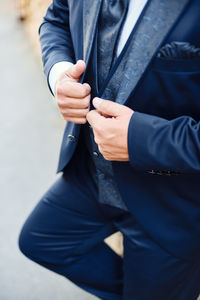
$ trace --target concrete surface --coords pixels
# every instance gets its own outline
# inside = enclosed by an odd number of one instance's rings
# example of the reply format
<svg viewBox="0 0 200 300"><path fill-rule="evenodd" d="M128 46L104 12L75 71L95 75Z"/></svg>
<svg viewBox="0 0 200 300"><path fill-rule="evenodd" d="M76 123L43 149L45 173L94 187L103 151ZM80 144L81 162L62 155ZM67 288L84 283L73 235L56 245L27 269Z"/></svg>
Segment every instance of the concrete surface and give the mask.
<svg viewBox="0 0 200 300"><path fill-rule="evenodd" d="M0 168L0 283L0 300L64 300L68 299L91 300L97 299L84 292L65 279L35 264L27 259L19 252L17 242L19 231L25 219L42 195L56 178L55 174L60 144L64 125L47 88L38 59L34 55L30 44L21 24L18 23L15 13L9 1L0 0L0 39L1 43L0 52Z"/></svg>

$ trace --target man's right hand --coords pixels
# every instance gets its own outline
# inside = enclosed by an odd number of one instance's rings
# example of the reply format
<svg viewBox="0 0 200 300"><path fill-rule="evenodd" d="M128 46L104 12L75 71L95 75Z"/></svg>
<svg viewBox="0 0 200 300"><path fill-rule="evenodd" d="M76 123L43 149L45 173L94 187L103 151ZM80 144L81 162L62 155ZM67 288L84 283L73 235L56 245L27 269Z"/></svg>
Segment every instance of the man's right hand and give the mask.
<svg viewBox="0 0 200 300"><path fill-rule="evenodd" d="M56 87L56 96L59 109L65 120L70 121L77 124L85 124L87 121L86 116L89 111L90 102L91 94L90 96L91 90L90 85L86 83L82 84L78 82L86 67L84 61L80 60L61 75L61 77L57 80Z"/></svg>

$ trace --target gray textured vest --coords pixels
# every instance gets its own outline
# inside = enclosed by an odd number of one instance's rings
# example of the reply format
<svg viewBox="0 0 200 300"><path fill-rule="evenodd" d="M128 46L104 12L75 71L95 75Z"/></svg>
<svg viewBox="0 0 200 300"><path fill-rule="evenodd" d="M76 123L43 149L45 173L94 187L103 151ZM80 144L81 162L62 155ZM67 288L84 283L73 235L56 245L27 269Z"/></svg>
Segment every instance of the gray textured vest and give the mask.
<svg viewBox="0 0 200 300"><path fill-rule="evenodd" d="M98 82L93 82L91 86L97 90L102 86L105 77L109 75L109 71L111 68L112 62L115 56L116 51L116 47L122 26L127 12L128 4L127 0L121 0L115 1L105 0L102 2L101 11L99 17L98 28L95 40L95 44L92 51L90 64L93 70L88 71L92 74L95 67L98 69ZM104 159L98 149L98 147L94 140L93 132L91 127L85 125L85 140L96 170L96 174L93 175L97 183L99 191L99 201L100 203L114 206L124 210L127 210L116 185L112 167L112 163Z"/></svg>

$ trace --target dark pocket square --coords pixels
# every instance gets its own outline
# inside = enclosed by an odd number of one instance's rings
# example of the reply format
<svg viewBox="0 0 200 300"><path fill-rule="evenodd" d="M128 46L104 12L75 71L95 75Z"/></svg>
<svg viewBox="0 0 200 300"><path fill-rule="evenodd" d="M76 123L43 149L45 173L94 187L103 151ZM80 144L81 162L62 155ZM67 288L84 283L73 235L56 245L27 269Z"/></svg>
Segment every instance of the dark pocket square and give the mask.
<svg viewBox="0 0 200 300"><path fill-rule="evenodd" d="M167 44L161 48L158 52L157 57L171 58L186 59L198 57L200 57L200 48L198 48L195 46L187 42L178 42L174 41L169 44Z"/></svg>

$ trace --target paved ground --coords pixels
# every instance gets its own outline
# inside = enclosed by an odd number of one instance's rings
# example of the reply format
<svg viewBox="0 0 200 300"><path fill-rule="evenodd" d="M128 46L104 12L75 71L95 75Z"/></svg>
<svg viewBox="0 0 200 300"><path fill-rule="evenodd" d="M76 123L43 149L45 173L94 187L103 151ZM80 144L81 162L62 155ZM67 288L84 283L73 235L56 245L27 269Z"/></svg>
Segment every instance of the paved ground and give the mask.
<svg viewBox="0 0 200 300"><path fill-rule="evenodd" d="M77 288L67 280L36 265L22 256L17 247L17 240L19 231L26 217L39 199L56 177L55 173L63 125L55 104L46 87L45 79L42 74L38 60L34 55L30 45L21 25L17 23L15 14L9 7L9 1L0 0L0 38L1 42L0 53L0 101L1 105L0 114L0 201L1 208L0 213L0 300L69 300L73 299L88 300L96 299Z"/></svg>

